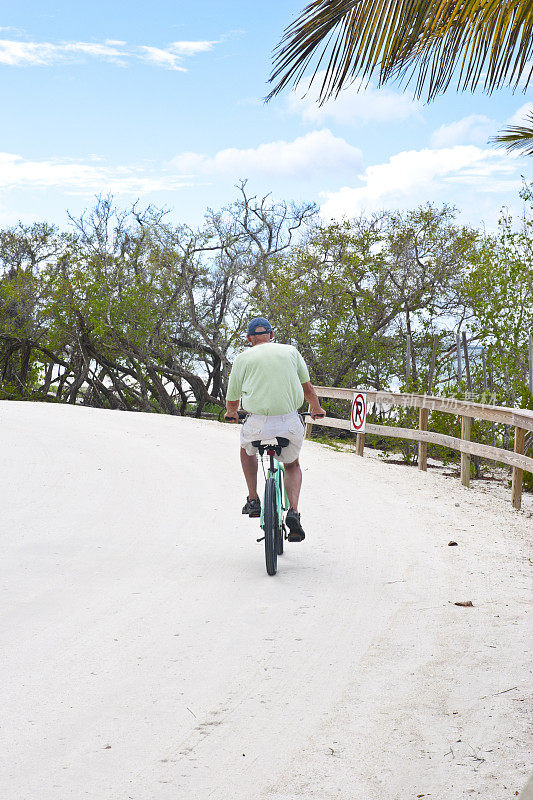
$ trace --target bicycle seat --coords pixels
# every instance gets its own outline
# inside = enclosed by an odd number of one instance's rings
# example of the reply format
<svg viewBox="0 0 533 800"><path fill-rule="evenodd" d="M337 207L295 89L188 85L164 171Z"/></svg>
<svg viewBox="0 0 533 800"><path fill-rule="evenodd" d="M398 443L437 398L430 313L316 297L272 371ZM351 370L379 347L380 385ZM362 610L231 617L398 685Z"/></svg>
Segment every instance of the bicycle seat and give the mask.
<svg viewBox="0 0 533 800"><path fill-rule="evenodd" d="M290 444L290 441L284 437L276 436L271 439L261 440L256 440L251 442L252 446L258 448L259 454L263 455L265 451L272 449L276 455L280 455L282 449Z"/></svg>

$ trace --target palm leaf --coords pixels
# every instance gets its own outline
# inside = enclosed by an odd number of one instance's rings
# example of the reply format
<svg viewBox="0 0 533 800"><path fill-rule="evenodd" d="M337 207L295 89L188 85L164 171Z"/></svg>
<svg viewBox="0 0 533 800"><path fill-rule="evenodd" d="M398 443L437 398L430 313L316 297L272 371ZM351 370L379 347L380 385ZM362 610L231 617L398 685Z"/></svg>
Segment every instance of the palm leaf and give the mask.
<svg viewBox="0 0 533 800"><path fill-rule="evenodd" d="M529 125L517 126L510 126L491 140L498 146L504 147L510 152L518 151L526 155L533 155L533 111L526 116L526 121Z"/></svg>
<svg viewBox="0 0 533 800"><path fill-rule="evenodd" d="M355 78L377 76L379 85L391 80L415 84L415 96L426 94L429 101L445 90L453 79L457 80L457 88L474 90L481 84L488 93L505 85L516 89L520 83L527 87L533 71L531 60L533 52L533 0L313 0L286 30L274 53L273 69L269 81L275 84L267 99L276 95L290 83L296 86L307 73L309 66L314 63L311 81L315 80L321 63L327 63L319 93L321 103L336 95Z"/></svg>

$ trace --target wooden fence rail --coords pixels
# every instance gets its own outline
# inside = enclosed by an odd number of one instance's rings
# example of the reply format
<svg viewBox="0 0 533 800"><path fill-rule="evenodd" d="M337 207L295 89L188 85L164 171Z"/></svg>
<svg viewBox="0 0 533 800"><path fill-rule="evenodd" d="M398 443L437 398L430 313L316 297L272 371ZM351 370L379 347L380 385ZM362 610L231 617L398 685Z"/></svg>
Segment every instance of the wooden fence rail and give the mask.
<svg viewBox="0 0 533 800"><path fill-rule="evenodd" d="M513 467L511 500L514 508L521 509L523 471L533 472L533 459L523 454L526 431L533 431L533 411L489 405L451 398L444 398L425 395L393 393L362 389L366 394L368 402L389 406L419 408L419 426L417 430L386 425L366 424L366 433L418 441L419 445L418 465L420 470L427 471L427 444L434 444L447 447L461 453L461 482L468 488L470 479L470 456L476 455ZM471 441L472 422L475 418L515 426L514 451L489 446ZM438 433L428 430L429 411L439 411L461 417L461 438ZM344 388L315 386L318 397L351 401L356 390ZM327 417L312 423L344 430L350 430L350 420ZM357 454L363 456L365 433L357 435Z"/></svg>

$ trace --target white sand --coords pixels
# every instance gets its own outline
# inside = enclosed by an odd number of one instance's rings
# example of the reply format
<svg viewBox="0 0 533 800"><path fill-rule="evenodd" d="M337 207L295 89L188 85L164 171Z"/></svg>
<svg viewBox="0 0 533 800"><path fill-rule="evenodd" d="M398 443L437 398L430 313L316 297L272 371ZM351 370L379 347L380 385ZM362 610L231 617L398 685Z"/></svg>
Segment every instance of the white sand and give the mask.
<svg viewBox="0 0 533 800"><path fill-rule="evenodd" d="M287 544L277 577L266 576L258 523L239 514L245 493L237 457L237 428L204 421L61 406L2 402L0 406L1 541L0 800L292 800L298 798L349 800L452 800L480 796L487 800L508 800L523 787L529 771L531 692L530 629L527 619L532 520L528 512L514 512L508 500L461 488L460 482L305 442L302 518L308 536L302 544ZM456 607L454 601L472 600L473 608Z"/></svg>

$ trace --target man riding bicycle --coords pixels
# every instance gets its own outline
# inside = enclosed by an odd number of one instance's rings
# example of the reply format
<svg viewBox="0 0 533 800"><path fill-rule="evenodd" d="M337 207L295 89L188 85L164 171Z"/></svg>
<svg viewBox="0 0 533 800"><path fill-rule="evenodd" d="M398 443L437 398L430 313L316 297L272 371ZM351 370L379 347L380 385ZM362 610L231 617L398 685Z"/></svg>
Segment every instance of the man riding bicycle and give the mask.
<svg viewBox="0 0 533 800"><path fill-rule="evenodd" d="M313 419L325 415L313 386L304 359L295 347L272 342L273 330L268 320L260 316L250 321L247 330L247 338L251 346L236 357L231 371L226 400L227 411L226 420L238 423L238 410L241 397L243 409L249 413L241 430L241 463L248 489L248 498L241 512L252 517L260 517L261 504L257 491L257 449L251 442L280 436L290 441L277 458L285 464L285 486L290 507L286 517L289 541L302 541L305 537L298 510L298 503L302 480L302 472L298 458L303 442L305 429L298 412L305 399L309 404L310 413Z"/></svg>

